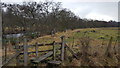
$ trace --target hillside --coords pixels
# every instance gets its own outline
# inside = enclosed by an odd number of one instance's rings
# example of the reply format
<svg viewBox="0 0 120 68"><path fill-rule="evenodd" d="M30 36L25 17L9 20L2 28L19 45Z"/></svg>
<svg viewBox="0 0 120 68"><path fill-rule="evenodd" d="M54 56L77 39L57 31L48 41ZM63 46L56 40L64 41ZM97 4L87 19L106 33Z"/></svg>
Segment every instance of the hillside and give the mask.
<svg viewBox="0 0 120 68"><path fill-rule="evenodd" d="M118 36L119 38L118 31L119 31L117 27L113 28L114 27L110 27L108 28L90 28L82 29L68 30L65 32L59 32L57 33L53 36L49 35L37 38L38 39L34 39L28 43L31 44L35 44L36 42L41 43L49 43L54 41L59 42L61 41L60 37L63 36L65 36L65 40L66 42L69 46L77 55L81 57L80 60L77 60L73 58L68 58L68 60L63 63L67 66L69 65L78 66L82 64L84 67L84 65L87 66L88 64L95 63L91 65L96 66L116 66L118 64L116 56L118 55L116 53L116 55L114 54L117 49L118 46L116 46L120 43L117 43L119 39ZM90 60L92 62L89 62L85 60L83 60L82 56L80 56L83 50L84 53L83 43L82 45L83 42L87 43L89 41L87 49L86 47L85 49L90 56L83 56ZM107 50L107 48L109 48L108 44L109 45L111 45L111 47L109 51L108 49L108 53L110 50L111 55L112 53L112 58L110 57L105 57L105 54ZM52 47L42 47L38 49L42 50L47 50L51 48ZM68 52L67 56L70 57L72 57L72 55ZM110 41L110 38L113 37L112 41ZM81 62L85 62L86 63L81 63ZM109 44L110 43L112 44Z"/></svg>
<svg viewBox="0 0 120 68"><path fill-rule="evenodd" d="M119 29L118 31L118 27L108 27L106 28L86 28L82 29L68 30L64 32L57 32L54 36L48 35L40 37L36 39L31 40L29 43L30 44L35 44L35 42L44 43L48 43L54 41L59 42L60 41L60 37L63 36L67 37L66 38L67 43L68 42L72 42L74 38L75 42L76 41L80 38L84 36L88 36L94 40L94 41L98 41L100 44L103 40L107 42L108 42L110 38L111 37L115 38L113 40L114 43L116 41L118 36L119 36L118 33Z"/></svg>

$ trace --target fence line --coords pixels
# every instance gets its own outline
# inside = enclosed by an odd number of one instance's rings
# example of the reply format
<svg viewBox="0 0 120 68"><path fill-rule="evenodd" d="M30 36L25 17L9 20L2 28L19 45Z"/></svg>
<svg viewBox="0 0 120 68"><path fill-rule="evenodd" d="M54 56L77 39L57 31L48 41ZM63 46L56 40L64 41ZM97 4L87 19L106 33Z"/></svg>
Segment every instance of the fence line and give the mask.
<svg viewBox="0 0 120 68"><path fill-rule="evenodd" d="M10 59L5 63L3 64L6 65L13 59L16 58L16 60L18 60L18 56L21 55L23 55L24 62L24 66L28 66L28 59L29 61L28 57L30 57L28 55L32 53L35 53L36 57L33 57L35 58L31 60L34 60L30 62L33 63L38 63L47 58L51 56L52 55L54 56L52 56L54 61L52 62L57 62L56 59L57 58L59 58L55 56L58 56L56 53L57 50L60 50L60 55L59 55L62 62L64 61L65 57L66 50L68 49L71 53L72 54L77 58L77 57L73 51L66 45L65 41L65 37L63 35L61 38L61 42L57 42L53 41L52 43L46 44L40 44L36 43L35 45L27 45L27 40L28 39L24 38L24 45L18 45L15 47L16 51L16 54ZM39 49L39 46L53 46L53 49L39 51L38 47ZM34 47L35 51L29 52L28 53L28 48L32 48L30 47ZM37 54L41 52L49 52L44 55L40 56ZM61 45L61 46L56 48L56 45Z"/></svg>

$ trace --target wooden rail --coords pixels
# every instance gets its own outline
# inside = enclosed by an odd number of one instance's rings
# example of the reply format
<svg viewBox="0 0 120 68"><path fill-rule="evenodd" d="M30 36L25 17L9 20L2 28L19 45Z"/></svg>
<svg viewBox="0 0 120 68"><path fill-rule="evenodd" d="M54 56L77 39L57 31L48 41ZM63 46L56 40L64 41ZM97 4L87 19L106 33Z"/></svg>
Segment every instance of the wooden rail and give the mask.
<svg viewBox="0 0 120 68"><path fill-rule="evenodd" d="M71 48L67 46L69 45L65 44L65 47L72 53L70 54L74 54L72 55L77 59L79 59L77 55L74 53L72 49L69 49Z"/></svg>
<svg viewBox="0 0 120 68"><path fill-rule="evenodd" d="M53 51L48 52L47 54L40 56L42 57L37 58L33 61L32 62L32 63L36 63L36 64L47 58L53 54Z"/></svg>
<svg viewBox="0 0 120 68"><path fill-rule="evenodd" d="M53 51L53 49L49 49L51 50L45 50L39 51L36 53L42 52L46 52ZM35 51L31 51L33 52L28 52L28 54L35 53L37 52ZM59 50L62 48L60 47L54 49ZM21 50L20 54L24 54L23 50L22 52Z"/></svg>
<svg viewBox="0 0 120 68"><path fill-rule="evenodd" d="M21 49L21 50L9 59L4 63L1 65L5 66L12 60L19 56L21 51L23 51L23 49Z"/></svg>
<svg viewBox="0 0 120 68"><path fill-rule="evenodd" d="M41 52L48 52L53 50L41 50L43 51L38 51L38 53ZM31 51L33 52L28 52L28 54L35 53L37 52L35 51ZM23 52L19 54L25 54Z"/></svg>
<svg viewBox="0 0 120 68"><path fill-rule="evenodd" d="M61 43L57 42L55 43L43 44L36 44L39 46L52 46L53 44L57 45L61 45L63 43L59 42ZM33 45L28 45L29 49L31 47L35 47L37 45L35 44ZM23 48L24 45L19 45L19 48Z"/></svg>

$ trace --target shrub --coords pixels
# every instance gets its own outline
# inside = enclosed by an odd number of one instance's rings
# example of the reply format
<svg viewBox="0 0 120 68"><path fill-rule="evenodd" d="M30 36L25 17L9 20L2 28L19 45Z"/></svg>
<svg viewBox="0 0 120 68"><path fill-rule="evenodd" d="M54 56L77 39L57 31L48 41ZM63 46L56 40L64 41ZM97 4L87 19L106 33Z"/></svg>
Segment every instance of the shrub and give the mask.
<svg viewBox="0 0 120 68"><path fill-rule="evenodd" d="M97 39L106 39L102 36L99 38Z"/></svg>
<svg viewBox="0 0 120 68"><path fill-rule="evenodd" d="M90 32L95 32L93 33L97 32L95 30L91 30Z"/></svg>
<svg viewBox="0 0 120 68"><path fill-rule="evenodd" d="M90 43L92 39L88 37L82 37L81 39L80 37L81 48L81 52L82 56L81 54L82 63L80 64L84 65L84 63L88 63L90 59L89 58L88 47L89 49Z"/></svg>

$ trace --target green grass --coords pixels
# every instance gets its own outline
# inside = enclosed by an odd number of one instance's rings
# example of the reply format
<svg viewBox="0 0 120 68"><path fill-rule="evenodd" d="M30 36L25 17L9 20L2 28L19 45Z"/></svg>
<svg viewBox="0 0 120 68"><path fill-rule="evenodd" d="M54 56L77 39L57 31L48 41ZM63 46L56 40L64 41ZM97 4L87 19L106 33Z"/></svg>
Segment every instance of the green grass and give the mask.
<svg viewBox="0 0 120 68"><path fill-rule="evenodd" d="M115 40L120 40L116 37L120 36L118 34L118 28L116 27L112 28L92 28L80 29L76 30L78 31L73 32L73 34L69 37L71 38L69 38L65 41L72 42L73 40L74 39L74 41L78 41L79 39L80 38L86 36L87 36L95 40L99 41L103 41L103 40L107 42L108 42L111 37L113 37L113 42L117 41ZM93 31L95 32L92 32ZM74 37L74 38L73 38L73 37Z"/></svg>
<svg viewBox="0 0 120 68"><path fill-rule="evenodd" d="M98 28L98 29L96 28L92 30L95 30L95 32L91 32L91 30L89 29L82 30L79 32L75 32L74 35L73 35L75 38L82 37L86 35L86 36L88 36L94 39L101 40L103 39L103 40L109 40L110 39L110 37L113 37L114 38L114 42L116 39L118 34L118 30L115 30L116 28L113 28L113 29L110 28L110 29L109 28L106 28L106 29L104 28L103 30L102 28ZM86 34L84 33L85 32L87 31L87 33ZM102 36L103 38L101 38ZM113 29L115 29L113 30Z"/></svg>
<svg viewBox="0 0 120 68"><path fill-rule="evenodd" d="M84 37L85 36L89 36L92 40L90 47L91 45L92 47L93 48L88 50L90 50L89 52L91 53L95 51L99 53L100 54L101 54L106 50L103 50L107 48L99 48L101 47L96 45L101 45L101 44L103 40L105 44L106 42L106 46L107 45L110 39L110 37L113 37L113 42L112 40L113 44L112 42L113 45L117 39L118 40L120 39L120 35L118 35L118 28L116 27L112 28L114 27L110 27L108 28L91 28L79 29L71 30L67 30L67 32L61 32L55 33L57 34L53 37L50 36L52 35L48 35L41 37L40 37L36 39L34 39L28 42L28 44L35 44L36 42L40 44L42 43L46 44L47 43L52 43L53 41L60 42L61 42L61 41L60 37L64 35L65 36L65 40L70 46L73 45L73 41L74 43L74 45L79 44L80 44L80 38ZM40 48L39 46L39 51L52 49L54 47L50 46L41 46ZM79 48L77 49L72 48L72 50L76 53L80 50ZM35 48L29 48L28 50L29 52L34 51L35 51ZM67 52L68 56L72 56L72 53L71 55L69 51ZM61 53L59 52L61 51L57 51L57 54ZM56 47L60 47L58 44ZM111 64L115 65L116 64L110 63ZM118 36L119 38L119 39L117 38ZM51 58L52 57L48 58L51 59ZM113 60L108 60L111 61ZM105 47L104 45L103 47Z"/></svg>
<svg viewBox="0 0 120 68"><path fill-rule="evenodd" d="M38 39L34 39L29 42L29 44L35 44L36 42L41 43L45 43L43 44L48 43L52 43L53 41L60 42L61 42L61 41L60 37L64 35L65 36L65 40L69 45L73 45L74 42L74 45L80 44L80 40L79 39L85 36L89 36L92 40L96 40L94 41L92 41L92 45L101 45L104 40L105 45L106 43L107 45L111 37L113 37L113 41L111 42L116 43L114 42L119 39L117 38L118 36L118 28L116 27L108 27L106 28L89 28L81 29L69 30L66 32L61 32L55 33L57 34L53 37L50 36L52 35L49 35L37 38Z"/></svg>

